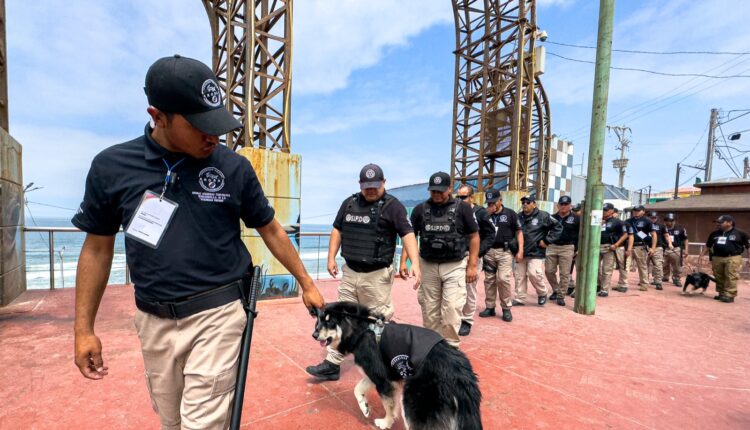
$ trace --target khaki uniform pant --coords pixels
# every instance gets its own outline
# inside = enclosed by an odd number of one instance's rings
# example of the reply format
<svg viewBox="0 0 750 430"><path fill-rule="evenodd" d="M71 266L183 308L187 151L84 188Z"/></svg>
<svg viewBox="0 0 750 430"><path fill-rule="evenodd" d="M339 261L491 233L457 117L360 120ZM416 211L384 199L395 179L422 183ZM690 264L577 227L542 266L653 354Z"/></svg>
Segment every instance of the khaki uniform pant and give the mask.
<svg viewBox="0 0 750 430"><path fill-rule="evenodd" d="M421 307L424 327L435 331L442 335L449 344L458 348L460 343L458 332L460 328L462 310L466 302L466 272L467 258L458 261L440 263L430 262L420 258L420 267L422 274L422 283L418 290L418 301Z"/></svg>
<svg viewBox="0 0 750 430"><path fill-rule="evenodd" d="M391 291L395 274L393 265L381 269L366 273L355 272L345 264L342 268L342 280L338 288L338 300L358 303L367 307L372 311L384 315L386 320L390 320L394 313L394 308L391 297ZM332 347L328 345L326 360L338 365L343 362L345 356Z"/></svg>
<svg viewBox="0 0 750 430"><path fill-rule="evenodd" d="M514 273L516 284L515 293L516 291L516 300L525 301L527 294L527 280L531 282L536 291L538 296L542 297L547 295L547 291L545 283L544 268L544 259L532 258L524 258L521 262L516 264Z"/></svg>
<svg viewBox="0 0 750 430"><path fill-rule="evenodd" d="M608 292L611 279L615 266L616 252L611 250L611 244L600 244L600 263L598 281L601 291Z"/></svg>
<svg viewBox="0 0 750 430"><path fill-rule="evenodd" d="M646 247L640 246L634 246L631 254L633 258L634 263L637 267L639 276L639 285L641 289L648 288L649 282L647 263L648 257L648 252Z"/></svg>
<svg viewBox="0 0 750 430"><path fill-rule="evenodd" d="M681 278L680 253L681 248L676 247L672 249L665 249L663 267L663 281L668 277L671 270L672 278Z"/></svg>
<svg viewBox="0 0 750 430"><path fill-rule="evenodd" d="M741 255L727 257L722 257L712 256L712 269L717 282L717 292L721 295L734 298L737 294L737 283L740 276L740 272L743 260Z"/></svg>
<svg viewBox="0 0 750 430"><path fill-rule="evenodd" d="M491 248L484 257L484 265L485 277L484 281L485 291L485 306L488 308L495 308L497 297L499 296L502 309L509 309L512 305L512 296L513 290L511 286L511 276L513 269L513 256L511 252L498 248Z"/></svg>
<svg viewBox="0 0 750 430"><path fill-rule="evenodd" d="M471 283L467 283L466 286L467 291L466 302L462 310L462 320L470 324L474 324L474 314L476 310L476 295L477 291L478 275L476 280ZM483 259L479 258L477 266L477 274L482 270L483 266Z"/></svg>
<svg viewBox="0 0 750 430"><path fill-rule="evenodd" d="M628 287L628 274L626 258L625 253L625 247L621 246L616 248L615 255L616 264L619 272L618 287Z"/></svg>
<svg viewBox="0 0 750 430"><path fill-rule="evenodd" d="M656 283L661 284L663 275L664 255L664 248L657 246L653 255L648 259L651 263L652 270L654 279Z"/></svg>
<svg viewBox="0 0 750 430"><path fill-rule="evenodd" d="M238 299L230 303L177 320L160 318L138 310L135 315L135 324L142 348L146 381L154 411L158 414L163 430L196 429L225 429L229 427L241 338L248 318L241 303Z"/></svg>
<svg viewBox="0 0 750 430"><path fill-rule="evenodd" d="M564 297L570 283L572 262L575 251L575 245L558 245L550 244L547 248L544 262L546 279L547 279L553 291ZM559 270L559 283L557 277L558 268Z"/></svg>

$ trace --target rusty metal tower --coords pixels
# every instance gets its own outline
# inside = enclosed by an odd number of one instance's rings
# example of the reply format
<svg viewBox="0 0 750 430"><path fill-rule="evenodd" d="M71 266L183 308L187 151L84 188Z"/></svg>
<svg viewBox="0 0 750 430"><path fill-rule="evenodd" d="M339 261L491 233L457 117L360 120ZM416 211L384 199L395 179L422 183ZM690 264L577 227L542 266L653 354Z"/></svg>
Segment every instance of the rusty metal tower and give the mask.
<svg viewBox="0 0 750 430"><path fill-rule="evenodd" d="M290 152L289 126L290 116L292 37L292 0L203 0L211 25L213 45L213 68L226 95L227 108L241 121L244 128L226 136L226 145L236 150L241 147L255 147L284 152Z"/></svg>
<svg viewBox="0 0 750 430"><path fill-rule="evenodd" d="M455 182L473 184L480 192L488 188L535 193L538 198L546 198L548 157L551 134L549 104L539 77L543 70L543 48L536 48L537 38L544 38L536 24L536 0L453 0L456 34L456 62L451 174Z"/></svg>

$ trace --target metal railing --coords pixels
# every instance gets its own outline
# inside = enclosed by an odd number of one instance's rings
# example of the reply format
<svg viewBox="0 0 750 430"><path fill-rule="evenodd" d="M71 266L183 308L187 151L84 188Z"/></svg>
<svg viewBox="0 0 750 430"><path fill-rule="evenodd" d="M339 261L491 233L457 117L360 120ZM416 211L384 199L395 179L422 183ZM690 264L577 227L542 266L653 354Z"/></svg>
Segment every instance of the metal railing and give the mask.
<svg viewBox="0 0 750 430"><path fill-rule="evenodd" d="M49 289L53 290L56 289L56 273L55 266L57 253L59 259L59 270L62 282L62 287L65 288L65 262L63 257L67 247L64 246L59 249L55 249L55 235L62 233L78 233L83 234L83 231L74 227L53 227L38 226L34 227L24 227L23 231L26 233L36 233L45 235L47 239L45 242L47 249L49 272ZM323 238L331 237L329 232L303 232L289 235L293 237L298 234L300 238L317 238L316 246L315 279L320 279L320 267L321 253L327 262L327 255L328 243L323 244ZM125 277L125 283L130 284L130 272L126 262L124 267ZM27 236L26 243L28 244L29 240ZM327 272L327 263L324 269ZM27 250L27 263L29 250ZM302 246L300 246L300 252L302 252ZM71 250L75 252L76 248Z"/></svg>

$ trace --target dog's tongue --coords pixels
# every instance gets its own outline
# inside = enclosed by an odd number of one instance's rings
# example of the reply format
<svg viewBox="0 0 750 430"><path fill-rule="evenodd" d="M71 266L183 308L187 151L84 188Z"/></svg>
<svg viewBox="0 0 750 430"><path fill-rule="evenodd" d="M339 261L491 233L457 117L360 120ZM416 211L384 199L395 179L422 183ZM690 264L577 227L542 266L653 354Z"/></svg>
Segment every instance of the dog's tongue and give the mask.
<svg viewBox="0 0 750 430"><path fill-rule="evenodd" d="M326 340L323 340L319 341L321 347L326 347L327 342Z"/></svg>

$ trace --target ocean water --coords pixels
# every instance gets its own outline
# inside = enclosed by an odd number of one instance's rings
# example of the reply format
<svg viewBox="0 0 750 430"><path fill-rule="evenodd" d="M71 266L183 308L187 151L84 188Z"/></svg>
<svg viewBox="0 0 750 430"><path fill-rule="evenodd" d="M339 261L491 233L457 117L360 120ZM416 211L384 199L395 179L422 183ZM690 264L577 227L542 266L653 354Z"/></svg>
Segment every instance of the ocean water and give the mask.
<svg viewBox="0 0 750 430"><path fill-rule="evenodd" d="M75 286L75 278L78 259L85 236L83 232L67 233L54 233L54 258L55 288L71 288ZM50 288L50 278L49 237L48 233L26 232L26 253L27 289L45 289ZM316 279L331 278L327 271L327 257L329 238L327 235L318 237L301 237L299 245L300 257L311 276ZM113 284L124 283L126 274L124 238L122 234L118 234L115 243L115 250L112 267L108 283ZM69 219L61 218L44 218L26 219L26 227L73 227ZM318 224L302 224L302 233L330 233L331 226ZM341 268L343 261L339 255L337 259Z"/></svg>

